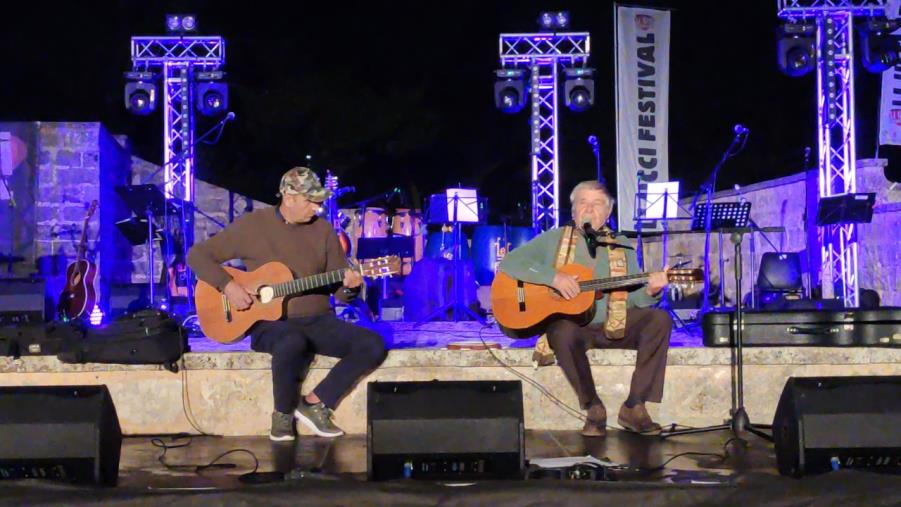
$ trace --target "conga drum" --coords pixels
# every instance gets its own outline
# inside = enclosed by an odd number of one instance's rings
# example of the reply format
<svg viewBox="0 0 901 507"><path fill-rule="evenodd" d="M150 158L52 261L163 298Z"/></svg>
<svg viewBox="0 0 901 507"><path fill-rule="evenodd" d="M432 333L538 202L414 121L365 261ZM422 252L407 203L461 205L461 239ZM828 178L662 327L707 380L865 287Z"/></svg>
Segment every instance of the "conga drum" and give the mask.
<svg viewBox="0 0 901 507"><path fill-rule="evenodd" d="M414 254L413 258L402 258L402 275L409 275L412 268L412 263L421 260L423 256L425 239L421 215L418 210L413 210L406 208L397 208L392 219L391 230L394 235L405 236L414 238Z"/></svg>
<svg viewBox="0 0 901 507"><path fill-rule="evenodd" d="M352 249L352 257L356 259L358 251L358 240L361 238L378 238L387 237L388 229L388 220L384 209L380 208L368 207L369 208L351 209L343 209L339 211L339 216L345 217L345 220L349 219L349 223L346 229L349 235Z"/></svg>

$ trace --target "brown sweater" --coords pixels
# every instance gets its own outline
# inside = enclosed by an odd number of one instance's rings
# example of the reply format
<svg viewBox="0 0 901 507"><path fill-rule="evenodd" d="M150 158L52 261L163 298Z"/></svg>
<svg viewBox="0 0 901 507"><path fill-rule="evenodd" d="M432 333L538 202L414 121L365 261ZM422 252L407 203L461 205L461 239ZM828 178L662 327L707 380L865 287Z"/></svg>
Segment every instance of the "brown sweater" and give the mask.
<svg viewBox="0 0 901 507"><path fill-rule="evenodd" d="M334 230L327 221L317 218L306 224L286 224L275 207L253 211L243 216L209 239L192 247L188 256L188 263L199 278L222 291L231 278L221 266L223 262L233 259L241 259L250 272L268 262L277 261L286 265L297 278L348 267L347 261ZM300 317L324 314L332 311L329 301L329 294L336 291L336 297L345 301L349 295L338 286L325 288L288 299L287 317Z"/></svg>

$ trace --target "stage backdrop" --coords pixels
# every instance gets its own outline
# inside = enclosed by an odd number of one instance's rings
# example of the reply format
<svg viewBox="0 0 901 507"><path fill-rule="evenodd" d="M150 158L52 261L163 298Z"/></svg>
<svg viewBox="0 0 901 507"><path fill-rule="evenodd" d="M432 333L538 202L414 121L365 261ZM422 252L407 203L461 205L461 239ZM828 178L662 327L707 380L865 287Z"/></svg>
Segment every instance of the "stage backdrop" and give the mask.
<svg viewBox="0 0 901 507"><path fill-rule="evenodd" d="M879 129L879 144L892 145L901 145L901 65L897 65L882 74L882 84ZM888 18L898 18L901 13L901 0L889 0L887 10ZM901 28L893 34L901 36Z"/></svg>
<svg viewBox="0 0 901 507"><path fill-rule="evenodd" d="M668 102L670 50L670 11L615 5L616 42L615 47L616 70L617 152L617 184L618 222L621 230L635 230L636 195L646 193L646 183L668 181ZM660 226L653 224L642 224L642 228L653 229Z"/></svg>

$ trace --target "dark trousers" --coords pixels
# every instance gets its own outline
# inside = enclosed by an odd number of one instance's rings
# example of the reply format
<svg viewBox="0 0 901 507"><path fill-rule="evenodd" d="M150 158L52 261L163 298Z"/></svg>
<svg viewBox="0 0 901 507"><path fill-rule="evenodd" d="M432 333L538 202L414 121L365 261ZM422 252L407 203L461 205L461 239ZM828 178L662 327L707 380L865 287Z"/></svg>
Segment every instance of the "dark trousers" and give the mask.
<svg viewBox="0 0 901 507"><path fill-rule="evenodd" d="M341 358L313 391L328 407L334 409L340 400L364 374L376 368L385 359L386 351L382 337L373 331L339 320L331 314L258 323L252 330L252 349L259 352L266 352L272 355L272 375L274 404L277 412L292 413L298 402L299 387L315 354Z"/></svg>
<svg viewBox="0 0 901 507"><path fill-rule="evenodd" d="M582 326L567 320L557 320L547 330L548 340L565 375L575 391L583 409L600 402L595 386L586 352L589 348L630 349L637 350L636 366L632 377L629 397L638 402L660 402L662 398L669 340L672 328L672 319L666 311L650 308L629 308L627 314L624 338L617 340L608 339L601 324Z"/></svg>

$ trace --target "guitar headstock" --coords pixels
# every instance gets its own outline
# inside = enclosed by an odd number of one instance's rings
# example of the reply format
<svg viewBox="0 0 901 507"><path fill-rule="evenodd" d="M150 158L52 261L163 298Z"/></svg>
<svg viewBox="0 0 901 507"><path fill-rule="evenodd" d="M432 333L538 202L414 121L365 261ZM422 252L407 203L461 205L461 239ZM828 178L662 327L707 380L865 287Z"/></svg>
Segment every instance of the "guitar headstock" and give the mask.
<svg viewBox="0 0 901 507"><path fill-rule="evenodd" d="M700 283L704 281L704 273L703 269L697 268L692 269L672 269L667 272L667 276L669 283L683 285L692 285L696 283Z"/></svg>
<svg viewBox="0 0 901 507"><path fill-rule="evenodd" d="M395 255L364 260L359 263L358 269L364 277L375 278L389 277L399 273L401 269L401 258Z"/></svg>
<svg viewBox="0 0 901 507"><path fill-rule="evenodd" d="M85 220L86 224L87 223L95 212L98 206L98 200L94 199L91 203L86 213Z"/></svg>

